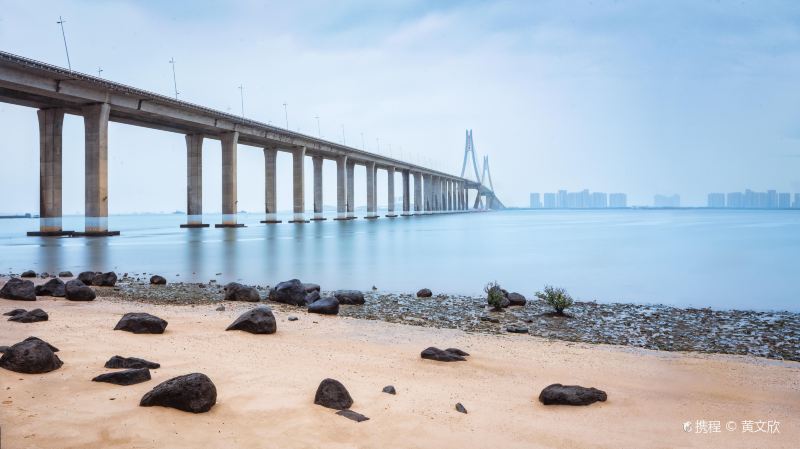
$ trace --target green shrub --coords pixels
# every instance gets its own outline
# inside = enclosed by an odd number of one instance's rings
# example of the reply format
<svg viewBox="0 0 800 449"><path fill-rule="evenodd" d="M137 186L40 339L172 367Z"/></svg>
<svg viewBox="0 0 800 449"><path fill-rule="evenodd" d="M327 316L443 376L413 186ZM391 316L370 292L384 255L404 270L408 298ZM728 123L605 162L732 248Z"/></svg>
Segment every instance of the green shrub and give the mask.
<svg viewBox="0 0 800 449"><path fill-rule="evenodd" d="M495 281L487 283L483 290L487 293L487 301L489 305L493 307L493 309L497 311L502 310L502 303L505 297L501 288L499 284Z"/></svg>
<svg viewBox="0 0 800 449"><path fill-rule="evenodd" d="M536 296L554 308L557 314L562 315L564 310L572 306L574 302L572 297L568 294L564 288L563 288L546 285L543 292L536 292Z"/></svg>

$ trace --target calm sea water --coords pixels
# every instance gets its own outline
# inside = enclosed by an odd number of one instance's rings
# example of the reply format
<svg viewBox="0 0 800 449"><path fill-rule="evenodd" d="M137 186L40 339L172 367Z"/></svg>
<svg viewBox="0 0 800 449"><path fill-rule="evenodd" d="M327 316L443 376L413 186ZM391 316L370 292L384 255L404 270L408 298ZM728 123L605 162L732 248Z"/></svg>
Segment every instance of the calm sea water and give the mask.
<svg viewBox="0 0 800 449"><path fill-rule="evenodd" d="M37 219L0 219L0 271L20 272L26 269L52 272L94 270L159 273L174 281L239 281L265 285L295 277L323 285L323 289L350 288L366 290L375 285L380 291L411 292L426 286L437 292L479 294L487 281L498 280L507 290L518 291L530 297L547 283L565 287L578 299L602 302L637 302L730 309L785 310L800 311L800 213L792 211L650 210L599 211L511 211L340 222L331 220L306 224L263 225L259 214L242 214L239 219L249 227L234 229L179 229L183 215L112 216L109 220L111 229L123 231L119 238L27 238L24 231L37 229ZM82 217L65 217L65 229L83 229ZM220 216L206 215L206 223L220 223Z"/></svg>

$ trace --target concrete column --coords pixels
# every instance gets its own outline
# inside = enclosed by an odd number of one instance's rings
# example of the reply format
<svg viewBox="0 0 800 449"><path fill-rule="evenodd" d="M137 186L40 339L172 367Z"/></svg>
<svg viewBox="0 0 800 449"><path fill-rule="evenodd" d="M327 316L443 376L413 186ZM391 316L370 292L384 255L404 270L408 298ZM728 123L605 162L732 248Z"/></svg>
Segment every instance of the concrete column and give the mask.
<svg viewBox="0 0 800 449"><path fill-rule="evenodd" d="M451 208L450 187L450 181L446 179L443 182L443 195L444 199L443 203L444 205L444 210L449 212Z"/></svg>
<svg viewBox="0 0 800 449"><path fill-rule="evenodd" d="M347 218L347 156L341 156L336 160L337 168L337 215L336 220L342 220Z"/></svg>
<svg viewBox="0 0 800 449"><path fill-rule="evenodd" d="M39 127L40 151L40 198L39 212L40 216L39 231L31 231L26 234L30 236L48 236L71 235L72 231L63 231L62 226L62 134L64 113L63 109L55 108L51 109L41 109L37 111Z"/></svg>
<svg viewBox="0 0 800 449"><path fill-rule="evenodd" d="M277 183L276 172L277 148L264 148L265 170L265 220L261 221L262 223L273 224L282 222L277 217Z"/></svg>
<svg viewBox="0 0 800 449"><path fill-rule="evenodd" d="M414 179L414 210L416 214L422 211L422 190L421 179L422 177L420 173L416 172L413 173Z"/></svg>
<svg viewBox="0 0 800 449"><path fill-rule="evenodd" d="M402 215L410 215L410 208L411 204L410 195L410 171L406 169L402 171L402 199L403 204L402 209Z"/></svg>
<svg viewBox="0 0 800 449"><path fill-rule="evenodd" d="M440 178L437 176L433 178L433 195L434 193L433 209L436 213L440 211L441 191L441 185Z"/></svg>
<svg viewBox="0 0 800 449"><path fill-rule="evenodd" d="M366 162L367 202L367 216L364 218L372 219L377 218L376 207L377 202L376 201L376 170L374 162Z"/></svg>
<svg viewBox="0 0 800 449"><path fill-rule="evenodd" d="M208 224L203 224L202 199L202 154L203 134L187 134L185 138L187 149L187 222L179 226L182 228L193 228L208 227Z"/></svg>
<svg viewBox="0 0 800 449"><path fill-rule="evenodd" d="M314 215L313 220L319 221L324 220L323 215L323 201L322 178L322 173L323 159L319 156L312 157L313 167L313 171L314 207Z"/></svg>
<svg viewBox="0 0 800 449"><path fill-rule="evenodd" d="M243 227L244 225L237 222L238 195L237 188L237 176L238 132L226 132L221 135L222 161L222 223L214 225L217 227Z"/></svg>
<svg viewBox="0 0 800 449"><path fill-rule="evenodd" d="M388 182L387 187L387 197L388 201L387 206L387 217L391 218L398 217L395 213L395 193L394 189L395 185L395 167L387 167L387 178Z"/></svg>
<svg viewBox="0 0 800 449"><path fill-rule="evenodd" d="M433 194L432 190L433 186L433 180L431 175L424 175L424 211L427 213L431 213L433 210Z"/></svg>
<svg viewBox="0 0 800 449"><path fill-rule="evenodd" d="M292 152L293 158L293 210L294 216L290 223L306 223L304 212L305 212L304 193L304 159L306 148L304 147L294 148Z"/></svg>
<svg viewBox="0 0 800 449"><path fill-rule="evenodd" d="M99 103L85 106L81 109L84 117L85 134L85 235L103 236L120 234L117 232L108 232L108 121L110 110L110 105L106 103Z"/></svg>
<svg viewBox="0 0 800 449"><path fill-rule="evenodd" d="M347 192L346 190L347 197L346 208L347 214L347 218L351 219L355 219L354 210L354 170L355 162L348 159L346 162L346 168Z"/></svg>

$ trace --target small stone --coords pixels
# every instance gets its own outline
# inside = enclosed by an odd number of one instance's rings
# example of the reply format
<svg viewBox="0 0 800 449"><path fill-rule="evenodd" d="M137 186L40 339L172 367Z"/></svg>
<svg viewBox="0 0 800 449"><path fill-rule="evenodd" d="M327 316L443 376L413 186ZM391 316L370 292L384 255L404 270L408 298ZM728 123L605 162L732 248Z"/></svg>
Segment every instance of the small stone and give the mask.
<svg viewBox="0 0 800 449"><path fill-rule="evenodd" d="M298 319L298 317L294 316L288 316L288 321L297 321Z"/></svg>
<svg viewBox="0 0 800 449"><path fill-rule="evenodd" d="M339 410L336 414L357 422L362 422L371 419L359 413L355 412L351 410Z"/></svg>
<svg viewBox="0 0 800 449"><path fill-rule="evenodd" d="M353 290L338 290L334 292L334 296L339 302L339 304L346 305L361 305L365 303L364 295L361 291Z"/></svg>
<svg viewBox="0 0 800 449"><path fill-rule="evenodd" d="M225 311L226 309L224 305L221 305L219 306L214 310L219 311Z"/></svg>
<svg viewBox="0 0 800 449"><path fill-rule="evenodd" d="M314 403L329 408L339 410L348 409L352 406L353 401L349 393L342 383L334 379L326 378L319 385L315 395Z"/></svg>
<svg viewBox="0 0 800 449"><path fill-rule="evenodd" d="M60 277L73 277L73 273L70 271L62 271L58 273L59 278Z"/></svg>
<svg viewBox="0 0 800 449"><path fill-rule="evenodd" d="M457 411L461 413L466 414L468 413L465 407L464 407L460 402L455 405L456 412Z"/></svg>
<svg viewBox="0 0 800 449"><path fill-rule="evenodd" d="M167 281L163 276L157 275L152 275L150 279L150 284L155 285L166 285Z"/></svg>
<svg viewBox="0 0 800 449"><path fill-rule="evenodd" d="M390 385L383 387L382 392L385 393L395 395L396 395L396 390L394 386Z"/></svg>
<svg viewBox="0 0 800 449"><path fill-rule="evenodd" d="M10 321L25 323L31 323L43 321L48 321L48 314L41 309L33 309L33 310L12 316L7 320Z"/></svg>
<svg viewBox="0 0 800 449"><path fill-rule="evenodd" d="M607 401L607 393L598 389L572 385L553 384L543 389L539 396L539 401L546 405L588 405L598 401Z"/></svg>
<svg viewBox="0 0 800 449"><path fill-rule="evenodd" d="M147 381L151 379L150 371L146 368L136 368L132 369L128 369L99 375L93 378L92 381L110 383L123 386L132 385Z"/></svg>
<svg viewBox="0 0 800 449"><path fill-rule="evenodd" d="M140 358L132 357L124 357L117 355L115 355L106 362L104 366L106 368L113 369L126 368L124 369L137 368L141 368L156 369L160 368L160 364L158 363L148 361Z"/></svg>
<svg viewBox="0 0 800 449"><path fill-rule="evenodd" d="M424 288L419 290L416 294L417 297L422 298L427 298L432 297L432 292L429 288Z"/></svg>
<svg viewBox="0 0 800 449"><path fill-rule="evenodd" d="M529 330L527 327L517 326L507 326L506 331L510 333L515 333L524 334L529 332Z"/></svg>
<svg viewBox="0 0 800 449"><path fill-rule="evenodd" d="M445 362L466 361L464 357L457 353L444 350L434 347L429 347L422 351L421 356L424 359L428 359L432 360Z"/></svg>

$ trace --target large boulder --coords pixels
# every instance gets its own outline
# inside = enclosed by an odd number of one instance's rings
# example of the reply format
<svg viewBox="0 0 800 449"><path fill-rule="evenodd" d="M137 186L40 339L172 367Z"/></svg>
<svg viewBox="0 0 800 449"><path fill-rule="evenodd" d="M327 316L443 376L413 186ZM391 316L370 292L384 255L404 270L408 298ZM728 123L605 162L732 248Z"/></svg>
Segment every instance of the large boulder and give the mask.
<svg viewBox="0 0 800 449"><path fill-rule="evenodd" d="M352 406L353 401L349 393L342 383L334 379L326 378L319 385L315 395L314 403L329 408L339 410L348 409Z"/></svg>
<svg viewBox="0 0 800 449"><path fill-rule="evenodd" d="M508 300L510 306L524 306L527 300L522 294L514 292L510 292L506 297Z"/></svg>
<svg viewBox="0 0 800 449"><path fill-rule="evenodd" d="M319 293L321 290L321 288L319 284L311 283L303 283L303 286L306 292L306 293L310 293L313 291L315 291Z"/></svg>
<svg viewBox="0 0 800 449"><path fill-rule="evenodd" d="M58 273L58 276L63 278L64 277L73 277L73 275L71 271L62 271Z"/></svg>
<svg viewBox="0 0 800 449"><path fill-rule="evenodd" d="M195 413L208 412L216 402L217 391L214 384L205 374L199 373L190 374L176 377L159 384L143 396L140 402L140 407L161 406L174 408L184 411Z"/></svg>
<svg viewBox="0 0 800 449"><path fill-rule="evenodd" d="M42 321L47 321L49 317L47 313L42 310L37 308L23 313L12 316L7 321L13 321L23 323L30 323Z"/></svg>
<svg viewBox="0 0 800 449"><path fill-rule="evenodd" d="M0 298L13 300L34 301L36 300L35 288L33 282L28 280L24 280L13 277L7 281L0 290Z"/></svg>
<svg viewBox="0 0 800 449"><path fill-rule="evenodd" d="M61 279L57 278L52 278L45 283L35 287L35 295L40 296L65 297L66 294L65 289L65 283Z"/></svg>
<svg viewBox="0 0 800 449"><path fill-rule="evenodd" d="M146 333L153 334L162 334L167 326L168 322L156 316L146 313L126 313L120 320L115 327L114 330L121 330L138 334L142 334Z"/></svg>
<svg viewBox="0 0 800 449"><path fill-rule="evenodd" d="M320 291L313 290L307 293L305 298L306 304L312 304L322 298L319 292Z"/></svg>
<svg viewBox="0 0 800 449"><path fill-rule="evenodd" d="M255 288L243 285L235 282L231 282L224 287L225 293L224 300L229 301L257 302L261 300L259 293Z"/></svg>
<svg viewBox="0 0 800 449"><path fill-rule="evenodd" d="M150 279L150 284L155 285L164 285L168 282L165 280L167 279L162 276L158 275L152 275Z"/></svg>
<svg viewBox="0 0 800 449"><path fill-rule="evenodd" d="M304 284L297 279L292 279L290 280L278 283L275 287L270 290L269 295L269 299L273 301L298 306L305 306L308 302L306 298L309 293L307 293Z"/></svg>
<svg viewBox="0 0 800 449"><path fill-rule="evenodd" d="M63 363L54 352L49 344L37 338L33 337L13 345L6 350L0 358L0 367L19 373L35 374L46 373L57 369L63 365Z"/></svg>
<svg viewBox="0 0 800 449"><path fill-rule="evenodd" d="M67 282L65 286L65 296L67 300L76 301L91 301L95 299L96 295L94 290L90 287L86 285L79 279L74 279Z"/></svg>
<svg viewBox="0 0 800 449"><path fill-rule="evenodd" d="M17 315L26 313L26 309L14 309L8 312L2 314L5 316L12 316L12 317Z"/></svg>
<svg viewBox="0 0 800 449"><path fill-rule="evenodd" d="M31 336L22 341L37 341L46 344L51 351L54 352L59 352L60 350L54 346L37 337L36 337Z"/></svg>
<svg viewBox="0 0 800 449"><path fill-rule="evenodd" d="M148 361L140 358L132 357L123 357L116 354L105 363L104 367L112 369L124 368L128 369L133 368L141 368L156 369L160 368L160 364L158 363Z"/></svg>
<svg viewBox="0 0 800 449"><path fill-rule="evenodd" d="M259 306L241 315L230 325L226 329L226 331L233 330L240 330L255 334L274 334L277 330L276 320L270 308L266 306Z"/></svg>
<svg viewBox="0 0 800 449"><path fill-rule="evenodd" d="M552 384L542 390L539 396L539 401L546 405L588 405L598 401L607 401L607 393L598 389L572 385Z"/></svg>
<svg viewBox="0 0 800 449"><path fill-rule="evenodd" d="M101 286L112 287L116 284L117 280L117 275L113 272L107 272L105 273L99 273L95 274L91 285L96 286Z"/></svg>
<svg viewBox="0 0 800 449"><path fill-rule="evenodd" d="M334 292L334 297L338 300L340 304L349 305L361 305L365 303L364 295L361 291L353 290L338 290Z"/></svg>
<svg viewBox="0 0 800 449"><path fill-rule="evenodd" d="M308 312L311 313L334 315L338 314L339 310L339 301L334 297L325 297L327 298L322 298L308 305Z"/></svg>
<svg viewBox="0 0 800 449"><path fill-rule="evenodd" d="M445 362L466 361L465 356L468 354L456 349L452 348L444 350L434 347L429 347L421 352L421 358Z"/></svg>
<svg viewBox="0 0 800 449"><path fill-rule="evenodd" d="M101 274L99 273L89 271L79 273L77 280L79 280L86 285L92 285L92 283L96 274Z"/></svg>
<svg viewBox="0 0 800 449"><path fill-rule="evenodd" d="M124 386L136 384L147 381L151 379L150 371L146 368L135 368L133 369L128 369L99 375L93 378L92 381L99 382L105 382Z"/></svg>
<svg viewBox="0 0 800 449"><path fill-rule="evenodd" d="M35 271L31 270L27 270L20 274L20 277L25 278L35 278L37 274L36 273Z"/></svg>
<svg viewBox="0 0 800 449"><path fill-rule="evenodd" d="M432 292L430 289L426 288L421 288L416 294L417 297L421 298L425 298L432 297Z"/></svg>

